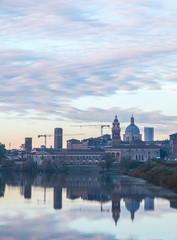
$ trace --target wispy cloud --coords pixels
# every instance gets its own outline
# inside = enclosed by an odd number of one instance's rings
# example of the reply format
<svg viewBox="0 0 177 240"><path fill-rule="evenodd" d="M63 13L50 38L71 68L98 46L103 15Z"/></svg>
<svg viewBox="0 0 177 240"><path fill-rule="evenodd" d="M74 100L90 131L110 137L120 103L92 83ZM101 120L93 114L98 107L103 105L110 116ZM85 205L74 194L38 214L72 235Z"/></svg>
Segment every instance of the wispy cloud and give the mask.
<svg viewBox="0 0 177 240"><path fill-rule="evenodd" d="M177 87L177 72L175 64L177 60L177 34L176 30L177 18L176 14L177 4L173 1L153 1L149 0L143 1L137 0L133 1L127 0L123 2L118 0L104 1L77 1L70 0L65 3L61 0L47 1L3 0L1 4L0 17L0 73L0 109L4 112L15 112L21 114L31 111L38 113L50 113L56 115L61 111L63 116L73 119L86 119L84 114L88 111L94 122L96 117L101 121L98 115L103 111L105 120L117 109L108 110L108 114L103 110L91 108L84 112L71 106L71 101L82 96L111 96L116 93L123 90L127 93L135 93L144 89L148 91L160 90L167 84ZM155 122L158 116L163 121L166 117L161 108L158 113L151 112L148 121ZM127 116L129 110L135 107L130 105L130 109L126 109L122 106L123 111L122 116ZM141 119L141 110L136 110L137 115ZM174 122L174 115L167 119Z"/></svg>

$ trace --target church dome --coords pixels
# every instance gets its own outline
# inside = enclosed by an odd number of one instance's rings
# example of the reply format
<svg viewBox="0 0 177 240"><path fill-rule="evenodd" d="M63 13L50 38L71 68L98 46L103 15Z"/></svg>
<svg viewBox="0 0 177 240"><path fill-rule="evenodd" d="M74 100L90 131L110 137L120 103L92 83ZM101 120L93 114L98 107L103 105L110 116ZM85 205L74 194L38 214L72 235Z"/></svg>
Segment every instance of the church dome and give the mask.
<svg viewBox="0 0 177 240"><path fill-rule="evenodd" d="M126 128L125 133L135 133L140 134L140 131L138 127L134 124L134 120L133 115L131 119L131 124Z"/></svg>
<svg viewBox="0 0 177 240"><path fill-rule="evenodd" d="M131 132L132 133L138 133L139 135L140 131L139 129L135 124L131 124L126 128L125 133Z"/></svg>

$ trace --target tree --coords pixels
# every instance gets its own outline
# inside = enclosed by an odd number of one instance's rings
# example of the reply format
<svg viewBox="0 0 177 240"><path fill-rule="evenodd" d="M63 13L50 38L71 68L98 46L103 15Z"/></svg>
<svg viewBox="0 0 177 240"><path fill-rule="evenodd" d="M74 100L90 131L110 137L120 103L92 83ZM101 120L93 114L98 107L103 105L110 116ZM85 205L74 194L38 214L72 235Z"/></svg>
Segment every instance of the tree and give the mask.
<svg viewBox="0 0 177 240"><path fill-rule="evenodd" d="M112 165L115 160L115 158L112 153L105 153L102 157L102 159L100 165L103 170L106 168L107 171L109 171L109 169L110 169Z"/></svg>
<svg viewBox="0 0 177 240"><path fill-rule="evenodd" d="M3 159L1 163L2 169L7 171L11 170L15 170L14 169L15 162L13 160L9 160Z"/></svg>
<svg viewBox="0 0 177 240"><path fill-rule="evenodd" d="M42 170L45 172L51 172L55 171L54 165L52 163L50 159L45 159L44 161L43 159L42 166Z"/></svg>
<svg viewBox="0 0 177 240"><path fill-rule="evenodd" d="M33 159L30 158L28 159L24 162L22 164L20 168L21 171L34 172L37 170L37 166Z"/></svg>
<svg viewBox="0 0 177 240"><path fill-rule="evenodd" d="M5 145L1 143L0 144L0 164L1 164L3 159L5 159L6 153Z"/></svg>
<svg viewBox="0 0 177 240"><path fill-rule="evenodd" d="M56 160L56 166L59 171L63 172L67 172L69 168L68 167L68 163L67 165L68 160L68 156L65 154L63 154L59 156Z"/></svg>

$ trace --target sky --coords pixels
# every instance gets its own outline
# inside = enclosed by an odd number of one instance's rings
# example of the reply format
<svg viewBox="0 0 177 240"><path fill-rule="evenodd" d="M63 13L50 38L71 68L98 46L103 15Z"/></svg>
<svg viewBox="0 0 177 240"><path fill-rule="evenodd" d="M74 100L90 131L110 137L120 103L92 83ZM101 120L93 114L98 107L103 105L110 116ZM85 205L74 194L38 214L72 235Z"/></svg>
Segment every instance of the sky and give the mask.
<svg viewBox="0 0 177 240"><path fill-rule="evenodd" d="M47 138L47 146L53 145L53 133L55 127L62 127L64 132L64 141L74 137L80 139L100 136L100 127L80 127L76 125L92 125L111 124L116 114L120 122L122 136L129 123L133 113L135 122L143 135L144 127L155 127L155 140L168 139L169 135L176 132L177 90L177 2L173 0L123 0L76 0L69 0L65 2L60 0L0 0L0 142L4 143L7 148L18 148L24 141L25 137L33 137L33 147L38 147L45 142L43 138L37 138L38 134L51 134L51 138ZM104 133L111 133L111 128L105 128Z"/></svg>

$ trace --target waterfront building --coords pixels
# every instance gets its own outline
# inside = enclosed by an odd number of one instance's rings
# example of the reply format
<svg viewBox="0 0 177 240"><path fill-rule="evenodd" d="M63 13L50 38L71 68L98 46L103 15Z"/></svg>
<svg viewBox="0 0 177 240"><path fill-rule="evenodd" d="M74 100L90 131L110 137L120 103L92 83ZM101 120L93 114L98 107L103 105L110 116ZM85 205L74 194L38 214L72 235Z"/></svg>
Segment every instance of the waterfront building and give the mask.
<svg viewBox="0 0 177 240"><path fill-rule="evenodd" d="M87 164L98 164L101 160L102 155L104 154L104 150L100 149L90 150L92 149L69 149L58 151L54 151L45 149L47 151L41 150L34 152L33 151L32 157L36 163L37 165L41 165L44 160L47 159L52 160L50 161L62 160L64 159L65 160L67 164L74 164L78 165Z"/></svg>
<svg viewBox="0 0 177 240"><path fill-rule="evenodd" d="M136 143L128 145L123 143L118 147L107 148L105 151L111 153L116 157L116 161L118 162L122 161L127 158L131 159L132 160L145 162L146 161L149 159L159 158L160 156L160 147L154 144L148 145L147 145L143 142L138 142L140 143Z"/></svg>
<svg viewBox="0 0 177 240"><path fill-rule="evenodd" d="M58 149L56 150L62 149L63 143L62 145L63 139L63 129L61 128L55 128L54 131L54 149Z"/></svg>
<svg viewBox="0 0 177 240"><path fill-rule="evenodd" d="M144 141L150 142L154 141L154 128L152 127L144 127Z"/></svg>
<svg viewBox="0 0 177 240"><path fill-rule="evenodd" d="M125 133L123 136L123 140L126 141L130 142L138 140L141 140L142 138L142 134L141 136L140 131L137 125L135 125L134 121L134 117L132 116L130 121L130 125L126 128Z"/></svg>

